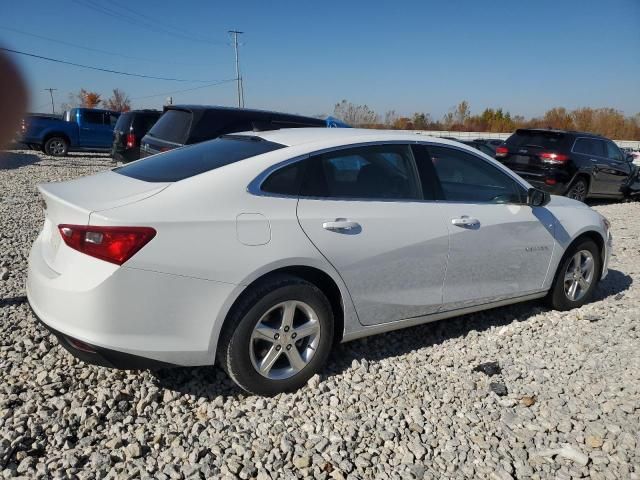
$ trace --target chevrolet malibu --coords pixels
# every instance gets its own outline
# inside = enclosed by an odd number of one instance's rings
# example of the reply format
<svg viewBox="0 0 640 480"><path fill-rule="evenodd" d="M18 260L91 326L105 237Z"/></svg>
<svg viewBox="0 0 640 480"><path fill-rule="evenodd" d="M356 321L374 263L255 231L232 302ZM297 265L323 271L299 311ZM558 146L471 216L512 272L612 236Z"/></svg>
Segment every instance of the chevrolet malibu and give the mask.
<svg viewBox="0 0 640 480"><path fill-rule="evenodd" d="M299 388L322 367L334 343L508 304L545 297L550 307L565 311L590 301L598 281L606 275L611 243L608 220L582 203L538 190L485 154L456 142L409 133L350 129L292 129L237 134L149 157L109 171L71 181L39 185L46 221L30 253L27 292L32 310L70 352L87 362L118 368L148 368L171 365L190 366L219 364L242 389L266 396Z"/></svg>

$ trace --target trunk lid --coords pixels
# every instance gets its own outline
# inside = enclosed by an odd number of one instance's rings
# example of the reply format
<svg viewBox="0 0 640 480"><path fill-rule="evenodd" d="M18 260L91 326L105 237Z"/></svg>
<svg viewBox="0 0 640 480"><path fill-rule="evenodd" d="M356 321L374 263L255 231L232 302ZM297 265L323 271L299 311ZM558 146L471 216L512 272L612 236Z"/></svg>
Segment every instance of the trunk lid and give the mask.
<svg viewBox="0 0 640 480"><path fill-rule="evenodd" d="M167 187L171 183L149 183L109 171L65 182L42 184L37 187L46 206L44 211L45 219L42 235L42 254L49 267L59 273L63 273L65 267L68 263L70 250L64 243L58 229L59 224L88 225L91 213L98 211L119 207L142 200L158 193Z"/></svg>

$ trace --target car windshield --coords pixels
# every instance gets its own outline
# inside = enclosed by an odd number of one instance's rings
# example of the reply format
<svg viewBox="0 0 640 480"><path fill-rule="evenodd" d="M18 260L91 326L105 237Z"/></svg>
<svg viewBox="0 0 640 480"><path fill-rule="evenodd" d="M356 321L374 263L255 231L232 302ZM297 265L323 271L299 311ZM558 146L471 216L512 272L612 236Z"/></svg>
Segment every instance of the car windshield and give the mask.
<svg viewBox="0 0 640 480"><path fill-rule="evenodd" d="M200 174L242 160L285 147L284 145L271 142L255 137L233 136L228 136L186 147L177 149L161 154L151 156L125 166L114 169L117 173L140 180L150 182L174 182Z"/></svg>

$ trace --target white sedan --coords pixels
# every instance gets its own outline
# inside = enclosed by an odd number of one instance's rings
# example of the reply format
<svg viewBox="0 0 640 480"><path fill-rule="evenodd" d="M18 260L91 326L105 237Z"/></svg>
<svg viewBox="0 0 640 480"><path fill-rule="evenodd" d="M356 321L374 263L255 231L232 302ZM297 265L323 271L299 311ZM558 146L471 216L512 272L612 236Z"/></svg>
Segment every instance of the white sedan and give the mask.
<svg viewBox="0 0 640 480"><path fill-rule="evenodd" d="M598 281L606 275L611 243L608 220L582 203L537 190L493 159L460 143L403 132L348 129L293 129L233 135L149 157L119 168L71 181L40 185L46 222L30 253L27 292L32 310L72 353L88 362L121 368L145 368L157 365L197 366L219 363L240 387L266 396L300 387L324 364L333 343L513 303L545 297L553 309L572 309L590 300Z"/></svg>

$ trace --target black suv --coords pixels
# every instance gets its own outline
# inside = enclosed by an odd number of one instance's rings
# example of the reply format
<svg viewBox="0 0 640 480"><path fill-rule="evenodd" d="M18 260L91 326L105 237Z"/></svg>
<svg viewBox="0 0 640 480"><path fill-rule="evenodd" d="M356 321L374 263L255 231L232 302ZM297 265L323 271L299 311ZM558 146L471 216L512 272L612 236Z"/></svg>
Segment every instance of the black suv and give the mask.
<svg viewBox="0 0 640 480"><path fill-rule="evenodd" d="M282 128L309 127L327 127L327 120L282 113L266 111L214 106L175 105L166 107L163 115L142 140L141 157L147 156L179 147L184 145L197 143L216 138L222 135L246 131L255 131L274 130Z"/></svg>
<svg viewBox="0 0 640 480"><path fill-rule="evenodd" d="M628 194L630 185L637 175L637 167L632 164L632 159L625 155L616 144L607 138L589 133L548 129L519 129L506 140L505 144L497 148L495 157L531 184L554 194L564 195L582 201L589 197L612 198L621 198Z"/></svg>
<svg viewBox="0 0 640 480"><path fill-rule="evenodd" d="M114 138L111 151L111 156L115 161L130 162L140 158L140 143L142 139L161 116L162 112L155 110L135 110L133 111L125 112L121 114L114 128L113 137Z"/></svg>

